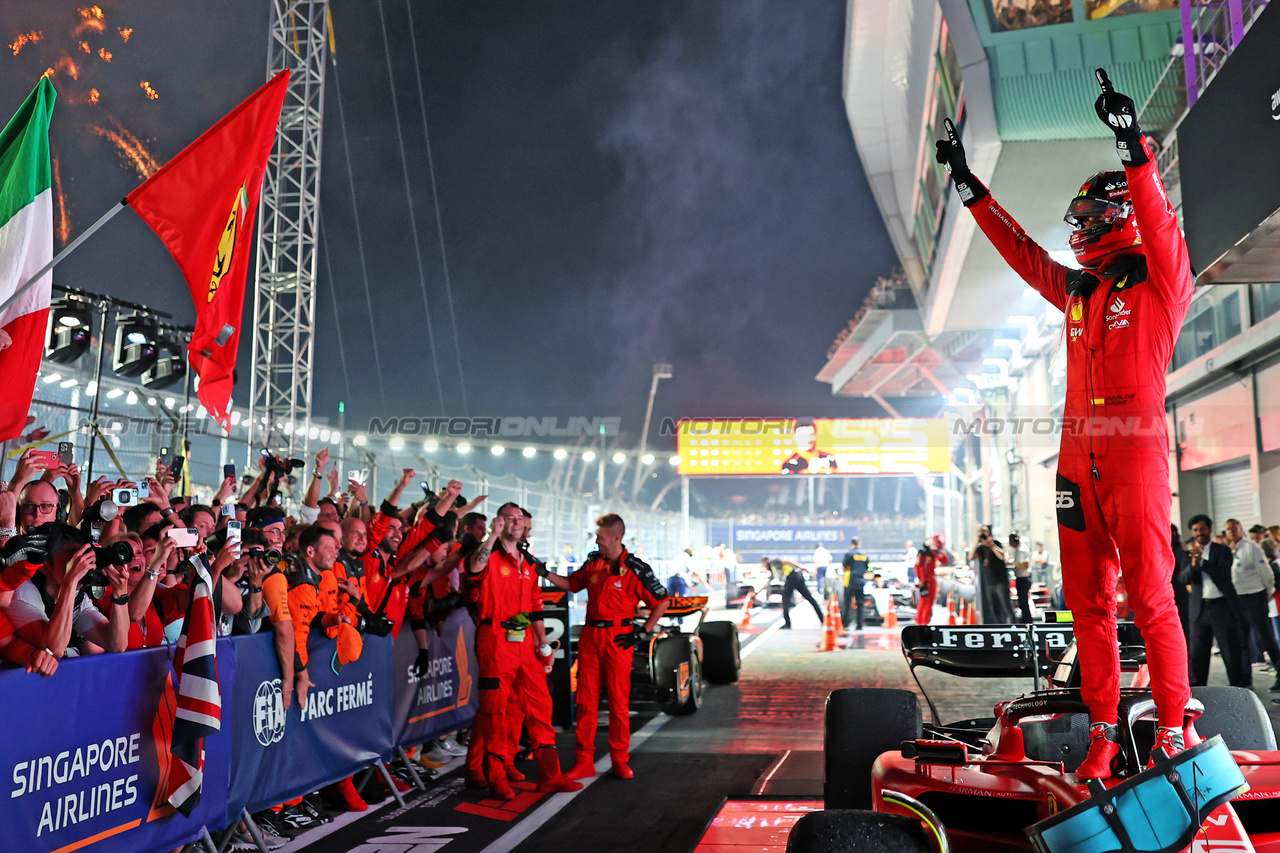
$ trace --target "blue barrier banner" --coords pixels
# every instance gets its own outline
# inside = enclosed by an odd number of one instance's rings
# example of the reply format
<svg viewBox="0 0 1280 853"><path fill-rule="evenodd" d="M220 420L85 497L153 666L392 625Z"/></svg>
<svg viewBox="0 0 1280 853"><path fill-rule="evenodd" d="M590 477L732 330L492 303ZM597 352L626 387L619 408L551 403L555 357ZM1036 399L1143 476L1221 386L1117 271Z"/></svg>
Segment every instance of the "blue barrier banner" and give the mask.
<svg viewBox="0 0 1280 853"><path fill-rule="evenodd" d="M458 610L448 616L439 632L429 626L427 632L431 663L426 677L419 679L411 671L419 651L412 632L406 627L395 642L393 665L393 717L398 723L397 744L415 745L470 724L478 707L477 679L474 652L475 626L466 610Z"/></svg>
<svg viewBox="0 0 1280 853"><path fill-rule="evenodd" d="M0 670L0 729L7 733L0 741L0 764L8 789L0 815L0 853L65 852L91 846L95 853L140 853L173 849L196 837L203 825L220 826L226 810L230 762L230 722L226 712L236 671L236 653L230 640L217 642L217 663L224 707L221 732L203 741L206 752L202 798L189 820L167 806L157 790L168 755L167 733L172 729L172 705L160 712L167 677L174 671L167 647L63 660L53 677L46 679L14 669Z"/></svg>
<svg viewBox="0 0 1280 853"><path fill-rule="evenodd" d="M280 674L272 632L235 637L238 670L231 701L232 717L236 723L232 733L230 795L224 825L239 817L242 808L254 812L331 784L391 754L394 743L391 710L391 639L365 635L362 657L344 666L337 676L329 668L336 646L335 641L312 642L309 648L311 685L305 708L300 707L296 697L287 713L283 709Z"/></svg>

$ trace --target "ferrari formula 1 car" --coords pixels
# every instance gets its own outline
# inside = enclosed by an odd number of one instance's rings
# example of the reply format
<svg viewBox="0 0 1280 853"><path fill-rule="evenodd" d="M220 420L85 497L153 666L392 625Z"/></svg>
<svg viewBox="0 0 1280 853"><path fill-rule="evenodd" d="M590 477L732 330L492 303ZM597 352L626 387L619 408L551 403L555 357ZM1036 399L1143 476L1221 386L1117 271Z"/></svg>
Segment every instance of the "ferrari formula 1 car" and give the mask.
<svg viewBox="0 0 1280 853"><path fill-rule="evenodd" d="M1195 687L1185 715L1189 748L1203 738L1208 742L1147 770L1155 729L1155 707L1148 689L1123 689L1119 712L1121 749L1112 780L1091 790L1073 775L1088 749L1088 713L1079 693L1079 673L1070 623L1006 626L907 626L902 633L902 648L914 678L921 667L968 678L1026 678L1031 691L994 704L994 716L941 724L934 701L925 693L931 720L924 723L916 693L907 690L862 688L834 690L826 703L824 811L804 816L791 831L788 853L843 850L959 851L1068 850L1083 853L1171 850L1280 852L1280 754L1267 712L1253 691L1229 687ZM1125 805L1136 808L1154 838L1163 828L1149 799L1160 785L1170 797L1180 778L1187 809L1184 831L1157 845L1139 833L1110 832ZM1239 781L1229 792L1210 799L1197 763L1212 747ZM1122 665L1141 685L1145 676L1145 648L1133 623L1119 623ZM1046 842L1051 825L1078 814L1096 822L1086 842L1058 848ZM1182 758L1189 764L1179 772L1171 768Z"/></svg>
<svg viewBox="0 0 1280 853"><path fill-rule="evenodd" d="M707 596L673 597L653 636L636 647L632 668L631 704L656 706L666 714L681 715L694 713L701 705L704 680L716 685L737 682L741 664L737 626L731 621L704 621L708 610ZM575 644L581 631L581 626L574 626L571 633ZM637 620L647 617L643 609Z"/></svg>

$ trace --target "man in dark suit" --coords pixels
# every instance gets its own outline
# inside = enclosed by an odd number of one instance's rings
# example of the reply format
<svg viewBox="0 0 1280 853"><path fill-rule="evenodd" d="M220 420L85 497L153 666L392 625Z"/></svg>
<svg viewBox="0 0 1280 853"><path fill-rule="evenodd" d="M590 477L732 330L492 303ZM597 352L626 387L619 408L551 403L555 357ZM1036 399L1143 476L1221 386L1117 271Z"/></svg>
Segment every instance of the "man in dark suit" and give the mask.
<svg viewBox="0 0 1280 853"><path fill-rule="evenodd" d="M1187 550L1178 555L1177 569L1179 581L1189 587L1190 651L1189 679L1193 686L1204 686L1207 682L1213 642L1217 641L1231 686L1249 687L1251 680L1251 671L1246 649L1241 642L1243 638L1232 577L1233 556L1230 548L1212 541L1212 521L1207 515L1201 514L1190 519L1188 526L1193 538L1188 542Z"/></svg>

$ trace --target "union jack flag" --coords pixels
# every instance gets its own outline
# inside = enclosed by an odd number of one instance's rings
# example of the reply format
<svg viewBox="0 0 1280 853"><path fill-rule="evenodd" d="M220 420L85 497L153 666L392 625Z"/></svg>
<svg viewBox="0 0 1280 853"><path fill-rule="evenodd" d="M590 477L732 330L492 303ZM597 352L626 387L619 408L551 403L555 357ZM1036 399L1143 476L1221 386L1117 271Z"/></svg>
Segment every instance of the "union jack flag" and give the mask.
<svg viewBox="0 0 1280 853"><path fill-rule="evenodd" d="M188 609L177 647L174 665L178 680L171 746L172 753L164 799L185 816L189 817L200 801L204 764L203 739L219 731L221 722L221 704L215 650L216 642L214 612L210 593L212 582L208 565L202 555L195 555L189 561L193 568Z"/></svg>

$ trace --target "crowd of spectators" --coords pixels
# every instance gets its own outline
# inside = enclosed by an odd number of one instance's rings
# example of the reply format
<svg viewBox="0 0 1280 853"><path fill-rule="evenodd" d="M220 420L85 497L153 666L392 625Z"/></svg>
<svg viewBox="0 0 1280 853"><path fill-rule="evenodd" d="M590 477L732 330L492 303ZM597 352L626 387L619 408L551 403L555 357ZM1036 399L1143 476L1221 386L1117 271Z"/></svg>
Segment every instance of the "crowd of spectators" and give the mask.
<svg viewBox="0 0 1280 853"><path fill-rule="evenodd" d="M1276 591L1280 584L1280 524L1267 527L1257 523L1247 530L1238 519L1229 519L1215 532L1212 518L1201 513L1188 520L1189 539L1184 543L1176 526L1171 533L1175 561L1174 584L1175 599L1188 642L1192 686L1206 684L1215 642L1218 647L1231 686L1252 687L1254 666L1277 676L1269 691L1280 692L1280 649Z"/></svg>
<svg viewBox="0 0 1280 853"><path fill-rule="evenodd" d="M218 635L271 632L281 673L283 707L305 706L311 682L307 639L318 632L336 640L340 664L359 657L365 635L385 636L407 626L418 641L420 670L429 664L427 631L467 604L458 567L485 532L487 517L473 510L486 496L464 501L461 482L451 481L415 502L404 504L404 492L416 473L407 468L382 502L372 500L364 483L349 479L343 490L327 448L316 454L300 507L287 515L281 492L291 466L264 456L263 470L244 487L227 475L208 505L182 495L181 476L161 462L144 478L82 482L78 465L32 447L21 454L10 481L0 484L0 658L38 676L57 678L58 664L67 657L122 652L178 640L197 578L207 576ZM327 819L324 806L362 811L367 805L349 779L327 790L323 800L312 794L257 815L259 824L278 842ZM465 731L427 745L417 759L431 769L465 752ZM404 780L392 777L397 788L408 789Z"/></svg>

